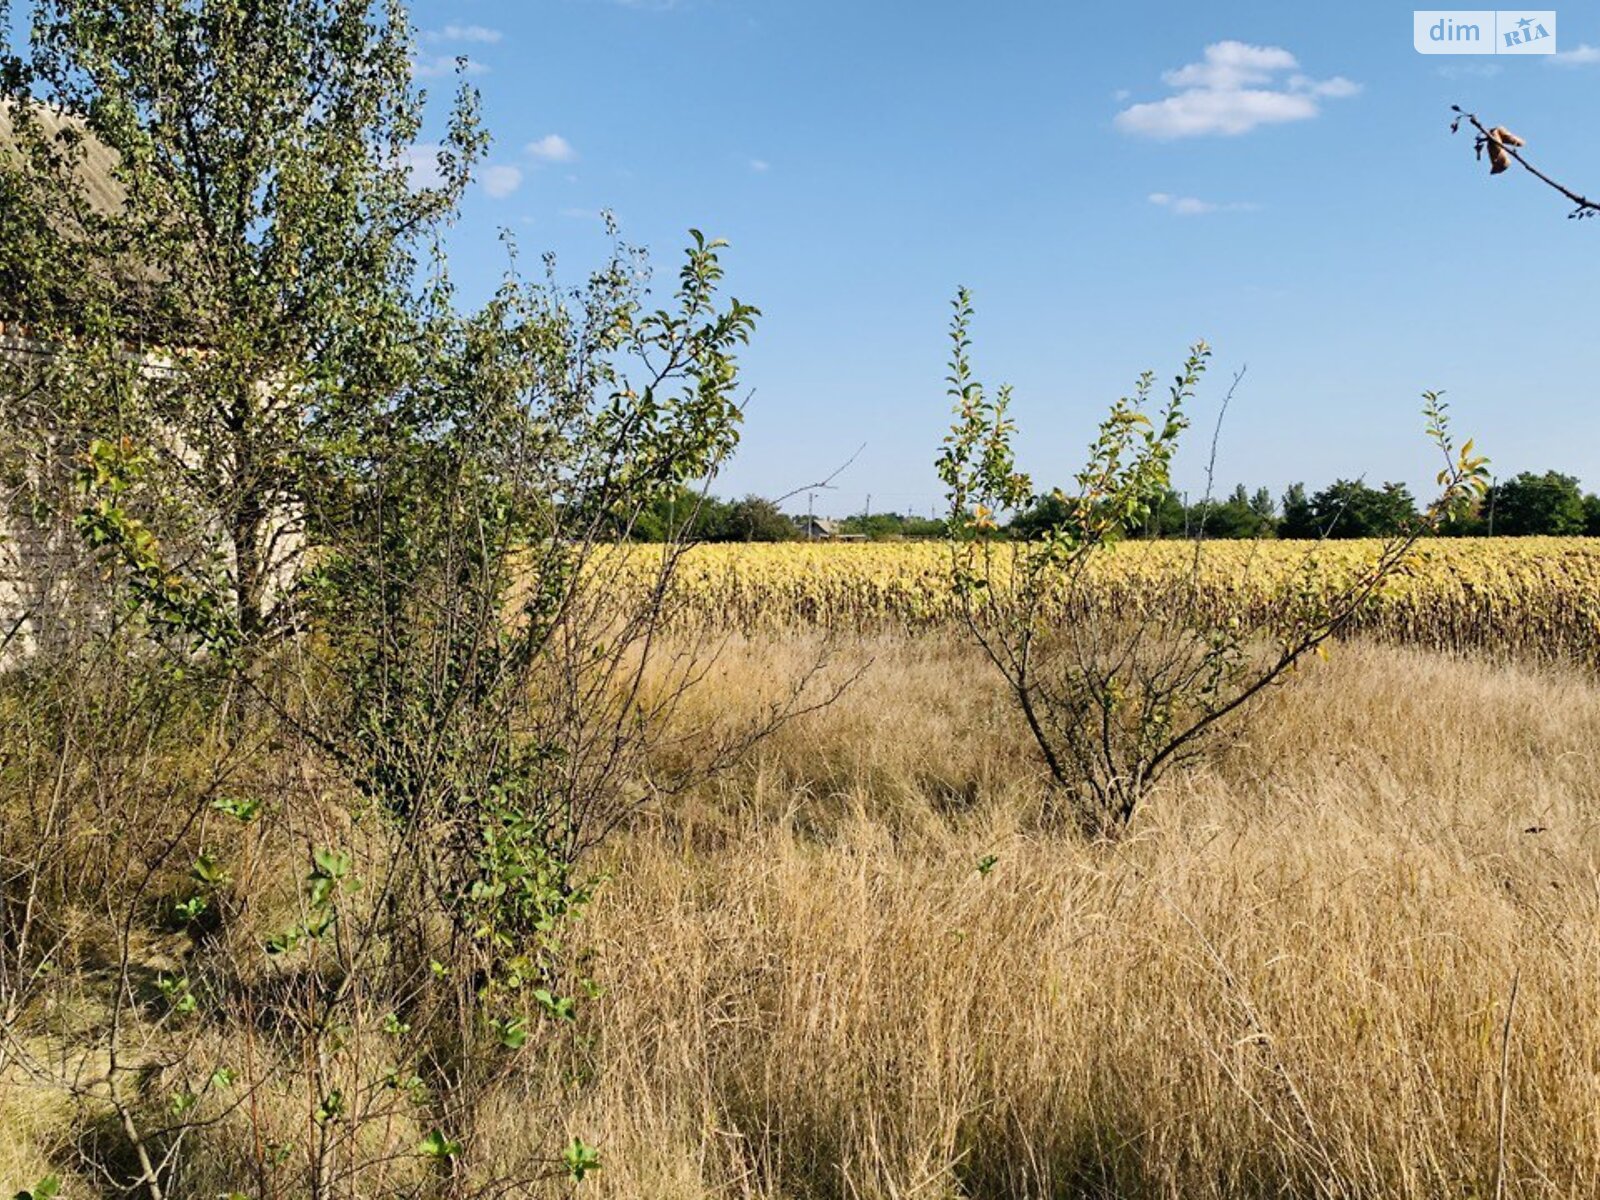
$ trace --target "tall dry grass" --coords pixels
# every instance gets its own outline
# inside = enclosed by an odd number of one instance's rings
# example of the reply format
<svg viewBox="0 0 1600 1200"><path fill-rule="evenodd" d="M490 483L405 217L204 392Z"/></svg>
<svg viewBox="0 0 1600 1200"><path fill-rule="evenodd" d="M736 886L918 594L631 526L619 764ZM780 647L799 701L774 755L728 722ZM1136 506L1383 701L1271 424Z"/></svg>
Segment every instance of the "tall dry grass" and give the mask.
<svg viewBox="0 0 1600 1200"><path fill-rule="evenodd" d="M584 1006L574 1037L504 1096L486 1144L559 1146L574 1133L599 1146L604 1166L578 1193L617 1198L1293 1197L1559 1197L1600 1195L1600 685L1579 674L1455 660L1419 651L1348 646L1266 700L1242 742L1154 796L1124 844L1098 847L1040 823L1042 773L998 686L969 648L933 633L852 640L835 648L833 673L863 675L834 706L789 725L712 785L653 804L594 863L610 875L574 938L604 994ZM685 730L743 723L815 657L815 641L730 645L683 719ZM0 1182L20 1188L59 1161L71 1112L11 1077L0 1079ZM214 1195L229 1173L227 1132L195 1140L185 1196ZM547 1181L512 1194L567 1195L570 1185ZM91 1177L75 1175L68 1194L96 1195Z"/></svg>
<svg viewBox="0 0 1600 1200"><path fill-rule="evenodd" d="M595 1078L572 1121L607 1151L596 1194L651 1197L1270 1196L1589 1196L1600 1194L1600 780L1600 690L1576 676L1494 668L1401 650L1346 649L1305 683L1275 693L1242 745L1156 798L1126 845L1104 849L1036 826L1038 771L999 695L970 653L931 639L861 643L875 663L844 701L787 731L718 793L661 813L622 842L588 929L607 995L591 1014ZM796 651L759 645L725 660L719 696L735 708Z"/></svg>

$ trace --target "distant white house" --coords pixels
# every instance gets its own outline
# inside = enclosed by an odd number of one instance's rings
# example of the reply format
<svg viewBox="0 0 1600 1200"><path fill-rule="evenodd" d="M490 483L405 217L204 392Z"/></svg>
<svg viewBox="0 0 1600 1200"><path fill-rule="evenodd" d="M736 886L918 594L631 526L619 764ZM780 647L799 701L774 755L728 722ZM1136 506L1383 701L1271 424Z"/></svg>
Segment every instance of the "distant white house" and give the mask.
<svg viewBox="0 0 1600 1200"><path fill-rule="evenodd" d="M39 491L44 481L70 478L70 467L85 447L54 443L41 451L44 457L10 476L0 475L0 663L55 640L77 622L105 614L98 583L103 572L85 569L84 546L73 529L58 519L40 519ZM125 316L146 333L147 345L127 348L126 357L146 380L181 379L186 363L207 353L205 332L191 318L178 322L156 316L151 298L168 269L128 258L113 258L103 264L126 306ZM116 152L86 131L82 120L41 105L29 113L44 135L78 148L72 172L91 213L114 216L127 203ZM0 286L0 409L14 402L16 392L31 390L42 373L70 363L54 345L36 335L18 290ZM283 594L298 573L303 546L291 505L269 500L263 571L269 594ZM0 159L14 160L21 152L14 109L0 103ZM193 457L175 436L163 450L181 460ZM81 224L57 227L57 233L68 240L88 235Z"/></svg>
<svg viewBox="0 0 1600 1200"><path fill-rule="evenodd" d="M833 519L811 516L795 517L796 524L802 538L810 541L859 542L867 540L865 534L844 532L841 527L841 523Z"/></svg>

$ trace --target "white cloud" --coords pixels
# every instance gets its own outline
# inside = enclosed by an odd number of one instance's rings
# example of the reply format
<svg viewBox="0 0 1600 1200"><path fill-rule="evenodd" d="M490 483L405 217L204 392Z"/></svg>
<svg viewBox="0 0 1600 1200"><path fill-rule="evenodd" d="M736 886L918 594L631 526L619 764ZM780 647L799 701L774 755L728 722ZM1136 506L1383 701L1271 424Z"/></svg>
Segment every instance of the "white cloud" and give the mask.
<svg viewBox="0 0 1600 1200"><path fill-rule="evenodd" d="M1321 81L1299 72L1296 57L1284 48L1255 46L1232 40L1206 46L1203 61L1164 72L1161 79L1177 92L1163 100L1134 104L1117 114L1113 126L1126 133L1161 138L1242 134L1258 127L1309 119L1319 115L1321 99L1347 98L1360 92L1360 85L1340 75Z"/></svg>
<svg viewBox="0 0 1600 1200"><path fill-rule="evenodd" d="M1115 126L1124 132L1160 138L1242 134L1265 124L1285 123L1313 118L1319 110L1314 98L1307 95L1258 90L1220 91L1194 90L1157 102L1134 105L1118 114L1114 121Z"/></svg>
<svg viewBox="0 0 1600 1200"><path fill-rule="evenodd" d="M417 143L402 153L397 164L409 171L408 184L414 191L439 186L443 183L443 176L439 161L440 145L431 143Z"/></svg>
<svg viewBox="0 0 1600 1200"><path fill-rule="evenodd" d="M751 158L748 163L750 170L756 173L764 173L771 169L768 161L758 158Z"/></svg>
<svg viewBox="0 0 1600 1200"><path fill-rule="evenodd" d="M1179 196L1167 193L1158 192L1149 194L1148 200L1151 204L1165 208L1177 215L1189 216L1220 212L1234 212L1255 211L1260 206L1249 202L1239 202L1217 203L1193 197Z"/></svg>
<svg viewBox="0 0 1600 1200"><path fill-rule="evenodd" d="M1348 98L1360 93L1361 89L1360 85L1342 76L1335 76L1323 81L1318 81L1304 75L1297 75L1290 77L1289 84L1290 90L1306 92L1314 96L1328 98Z"/></svg>
<svg viewBox="0 0 1600 1200"><path fill-rule="evenodd" d="M526 152L535 159L545 162L570 162L577 159L576 151L568 141L559 134L551 133L527 145Z"/></svg>
<svg viewBox="0 0 1600 1200"><path fill-rule="evenodd" d="M1584 43L1572 50L1559 52L1550 56L1549 60L1553 65L1572 66L1590 65L1600 63L1600 48Z"/></svg>
<svg viewBox="0 0 1600 1200"><path fill-rule="evenodd" d="M568 207L560 209L560 215L570 219L590 221L604 221L604 213L600 211L578 207Z"/></svg>
<svg viewBox="0 0 1600 1200"><path fill-rule="evenodd" d="M1490 78L1501 74L1504 68L1497 63L1463 63L1459 64L1441 65L1434 70L1439 77L1450 79L1467 78Z"/></svg>
<svg viewBox="0 0 1600 1200"><path fill-rule="evenodd" d="M455 74L458 68L467 76L478 76L488 73L489 67L485 64L464 56L446 54L440 55L419 56L414 63L414 73L419 78L437 78Z"/></svg>
<svg viewBox="0 0 1600 1200"><path fill-rule="evenodd" d="M1124 103L1130 98L1132 94L1130 90L1126 88L1118 88L1112 94L1113 100L1118 103Z"/></svg>
<svg viewBox="0 0 1600 1200"><path fill-rule="evenodd" d="M1275 72L1294 69L1299 65L1294 56L1282 48L1253 46L1237 41L1225 41L1205 47L1204 61L1162 73L1162 80L1173 88L1199 88L1211 90L1236 90L1247 84L1268 82Z"/></svg>
<svg viewBox="0 0 1600 1200"><path fill-rule="evenodd" d="M496 164L487 166L482 172L481 181L484 190L491 198L500 199L509 196L519 188L523 180L522 170L514 166Z"/></svg>
<svg viewBox="0 0 1600 1200"><path fill-rule="evenodd" d="M498 44L503 38L503 34L498 30L475 24L456 24L452 23L436 30L429 30L422 33L422 40L430 42L453 42L483 44Z"/></svg>

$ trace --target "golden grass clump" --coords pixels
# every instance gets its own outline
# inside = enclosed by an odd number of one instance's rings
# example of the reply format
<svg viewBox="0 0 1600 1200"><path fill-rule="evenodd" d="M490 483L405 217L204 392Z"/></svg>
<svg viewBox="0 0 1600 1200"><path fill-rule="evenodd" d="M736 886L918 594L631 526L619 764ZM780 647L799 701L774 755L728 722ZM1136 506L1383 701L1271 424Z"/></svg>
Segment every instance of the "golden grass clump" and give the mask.
<svg viewBox="0 0 1600 1200"><path fill-rule="evenodd" d="M621 1196L1491 1196L1573 1196L1600 1193L1600 913L1594 821L1600 692L1574 676L1476 666L1397 649L1352 649L1317 670L1324 678L1274 694L1252 737L1211 770L1174 782L1119 848L1095 847L1035 825L1037 772L974 661L939 642L881 639L858 647L876 661L859 688L832 709L789 731L723 793L636 829L615 851L614 873L589 921L607 995L592 1013L596 1075L573 1118L609 1151L598 1194ZM723 696L737 704L737 677L780 668L790 648L752 645L727 664ZM1507 1111L1504 1160L1497 1151L1502 1087ZM1519 996L1504 1044L1513 981Z"/></svg>
<svg viewBox="0 0 1600 1200"><path fill-rule="evenodd" d="M1600 684L1577 668L1492 663L1412 648L1350 643L1269 694L1240 739L1195 772L1166 778L1118 845L1094 845L1043 818L1044 774L1000 687L972 648L940 630L836 636L827 676L859 679L834 705L790 723L710 783L652 804L590 862L606 878L584 919L565 939L600 989L564 1032L544 1029L480 1118L472 1155L450 1177L465 1196L526 1150L553 1157L574 1135L599 1148L602 1165L577 1194L654 1200L960 1197L1572 1197L1600 1195L1600 771ZM10 1059L0 1065L0 1182L15 1189L57 1170L71 1196L115 1193L73 1158L94 1148L95 1117L49 1096ZM822 633L731 639L677 720L701 735L740 727L817 658ZM172 1200L226 1193L249 1146L244 1108L192 1134ZM255 1100L272 1137L305 1140L305 1086L287 1063ZM203 1032L209 1058L248 1065L259 1041L223 1020ZM427 1174L397 1157L382 1194L428 1192ZM519 1196L571 1196L559 1172L517 1183ZM402 1121L380 1133L402 1156L425 1132ZM382 839L357 850L369 874ZM267 903L256 936L283 916ZM309 794L291 811L317 822Z"/></svg>

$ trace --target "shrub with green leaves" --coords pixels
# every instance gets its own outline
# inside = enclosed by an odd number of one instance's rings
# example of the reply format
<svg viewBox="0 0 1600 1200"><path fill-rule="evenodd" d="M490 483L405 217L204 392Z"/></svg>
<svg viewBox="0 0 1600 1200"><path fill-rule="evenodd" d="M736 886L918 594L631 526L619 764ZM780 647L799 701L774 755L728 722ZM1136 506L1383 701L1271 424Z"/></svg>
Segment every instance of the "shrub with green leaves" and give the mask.
<svg viewBox="0 0 1600 1200"><path fill-rule="evenodd" d="M1152 411L1153 373L1142 374L1132 395L1112 404L1069 491L1038 495L1028 475L1018 470L1008 387L990 395L974 376L970 361L971 298L964 289L955 300L949 386L956 417L936 464L947 491L953 540L949 582L969 632L1003 676L1049 772L1054 802L1090 837L1116 838L1127 829L1143 797L1166 770L1194 761L1217 735L1237 731L1251 701L1337 635L1406 561L1418 537L1476 501L1487 483L1487 460L1451 440L1444 403L1437 393L1424 393L1428 436L1444 456L1439 495L1423 514L1389 537L1351 582L1331 593L1313 586L1311 553L1262 620L1208 619L1196 600L1203 539L1195 541L1194 569L1175 577L1160 597L1139 612L1108 608L1089 582L1089 565L1147 522L1153 505L1171 491L1170 468L1212 351L1203 341L1194 344L1159 407ZM999 537L1004 513L1030 510L1051 516L1029 541Z"/></svg>
<svg viewBox="0 0 1600 1200"><path fill-rule="evenodd" d="M28 48L0 47L7 149L0 150L0 282L37 353L0 362L7 479L21 480L27 519L60 535L95 603L69 611L48 598L27 619L68 630L74 653L18 675L15 696L40 734L27 758L6 762L59 824L78 793L49 786L55 768L97 786L105 769L135 777L122 794L149 799L96 817L134 867L92 897L114 941L106 1018L88 1034L65 1021L59 986L90 987L45 969L71 940L45 920L83 894L61 878L47 895L20 869L0 879L6 912L26 913L27 930L6 941L0 1034L46 1012L54 1058L31 1064L79 1105L84 1120L111 1120L134 1170L126 1188L155 1200L183 1190L187 1147L204 1130L232 1128L237 1176L213 1181L221 1191L310 1196L488 1191L541 1172L579 1178L599 1168L598 1152L579 1139L512 1162L478 1134L494 1099L516 1094L521 1064L578 1036L584 975L569 932L595 886L584 854L659 787L650 748L700 671L691 655L649 671L679 555L694 536L693 505L667 503L652 587L613 587L619 565L597 552L669 500L699 494L738 444L738 357L758 312L722 295L722 243L694 231L667 297L654 294L646 256L620 243L577 288L523 275L513 249L503 285L478 311L464 311L440 245L487 140L464 80L446 114L436 183L420 188L409 166L421 148L423 97L411 85L412 32L401 6L372 0L218 0L130 8L116 0L38 0ZM157 935L185 940L181 958L140 985L140 956ZM249 1028L248 1060L219 1051L208 1030ZM92 731L92 761L67 758Z"/></svg>

